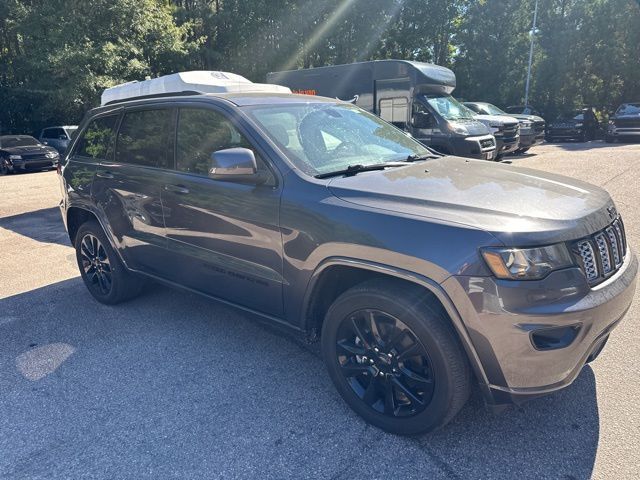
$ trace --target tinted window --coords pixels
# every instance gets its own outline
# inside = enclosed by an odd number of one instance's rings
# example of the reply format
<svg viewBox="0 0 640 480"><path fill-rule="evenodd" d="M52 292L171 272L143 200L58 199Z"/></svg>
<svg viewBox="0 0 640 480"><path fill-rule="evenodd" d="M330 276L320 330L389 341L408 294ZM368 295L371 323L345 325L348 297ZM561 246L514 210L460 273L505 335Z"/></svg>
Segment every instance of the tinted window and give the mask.
<svg viewBox="0 0 640 480"><path fill-rule="evenodd" d="M66 137L65 131L61 128L50 128L44 130L43 137L46 138L54 139L58 139L62 136Z"/></svg>
<svg viewBox="0 0 640 480"><path fill-rule="evenodd" d="M118 162L147 166L164 168L168 166L171 150L170 140L172 132L172 110L165 109L130 111L125 114L118 133L116 157Z"/></svg>
<svg viewBox="0 0 640 480"><path fill-rule="evenodd" d="M84 131L81 138L79 140L75 150L76 155L88 157L96 159L106 159L113 146L115 126L119 115L109 115L92 120Z"/></svg>
<svg viewBox="0 0 640 480"><path fill-rule="evenodd" d="M238 147L251 148L250 144L231 122L219 113L209 109L185 108L180 109L177 136L177 170L207 176L209 171L212 153L219 150Z"/></svg>

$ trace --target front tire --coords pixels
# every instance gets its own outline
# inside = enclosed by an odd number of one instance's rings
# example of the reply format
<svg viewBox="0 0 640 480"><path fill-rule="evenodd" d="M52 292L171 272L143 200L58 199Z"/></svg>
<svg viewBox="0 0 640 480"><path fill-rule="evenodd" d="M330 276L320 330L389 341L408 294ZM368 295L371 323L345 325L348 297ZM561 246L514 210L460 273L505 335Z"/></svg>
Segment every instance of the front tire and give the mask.
<svg viewBox="0 0 640 480"><path fill-rule="evenodd" d="M369 423L390 433L410 435L428 432L443 426L453 418L467 401L471 386L471 371L465 354L450 324L429 301L429 296L421 289L414 289L389 281L370 281L352 288L341 295L328 310L322 330L322 353L331 378L338 391L349 406Z"/></svg>
<svg viewBox="0 0 640 480"><path fill-rule="evenodd" d="M116 304L132 298L139 294L143 286L143 281L128 272L111 246L101 226L95 221L88 221L80 226L75 238L76 258L81 275L86 287L95 299L104 304Z"/></svg>

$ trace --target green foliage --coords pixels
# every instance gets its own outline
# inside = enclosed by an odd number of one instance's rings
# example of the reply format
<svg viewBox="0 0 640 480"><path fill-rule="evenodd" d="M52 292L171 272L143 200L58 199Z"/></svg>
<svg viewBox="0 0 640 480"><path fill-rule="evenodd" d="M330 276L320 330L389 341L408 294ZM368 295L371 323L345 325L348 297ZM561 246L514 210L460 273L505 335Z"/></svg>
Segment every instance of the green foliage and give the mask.
<svg viewBox="0 0 640 480"><path fill-rule="evenodd" d="M457 96L470 100L485 100L503 106L523 101L534 0L1 0L0 5L0 131L36 133L44 125L77 123L87 109L97 104L102 90L117 83L189 69L217 69L236 72L256 81L264 81L266 72L384 58L399 58L433 62L453 68L458 78ZM539 0L538 29L535 44L530 101L549 115L586 103L609 109L624 100L640 100L640 8L635 0Z"/></svg>

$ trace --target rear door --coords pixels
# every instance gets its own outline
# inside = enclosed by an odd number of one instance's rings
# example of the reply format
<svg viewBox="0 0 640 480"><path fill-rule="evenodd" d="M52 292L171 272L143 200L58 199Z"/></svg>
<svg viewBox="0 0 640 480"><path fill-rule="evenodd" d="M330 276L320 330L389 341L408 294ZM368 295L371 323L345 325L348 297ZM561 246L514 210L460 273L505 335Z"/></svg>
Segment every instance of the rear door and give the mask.
<svg viewBox="0 0 640 480"><path fill-rule="evenodd" d="M92 191L96 204L106 220L112 236L128 267L159 276L165 276L170 268L166 263L166 241L160 190L167 183L170 172L166 170L173 158L174 127L176 110L169 106L155 105L146 107L126 109L121 119L115 144L115 154L112 160L101 162L96 173Z"/></svg>
<svg viewBox="0 0 640 480"><path fill-rule="evenodd" d="M176 141L176 171L163 188L162 195L172 269L171 280L197 290L268 314L277 315L282 314L282 241L279 226L279 208L281 185L276 179L275 169L267 165L262 152L252 143L236 121L232 120L220 110L203 106L182 106L179 111ZM224 180L215 180L208 177L212 152L233 147L249 148L254 151L258 165L268 180L261 185Z"/></svg>

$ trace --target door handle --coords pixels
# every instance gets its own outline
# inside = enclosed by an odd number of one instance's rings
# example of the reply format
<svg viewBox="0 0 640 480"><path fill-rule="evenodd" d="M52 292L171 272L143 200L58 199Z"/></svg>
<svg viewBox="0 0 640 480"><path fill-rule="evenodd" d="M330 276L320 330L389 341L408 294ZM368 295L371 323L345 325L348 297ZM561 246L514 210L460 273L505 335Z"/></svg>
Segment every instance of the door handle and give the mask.
<svg viewBox="0 0 640 480"><path fill-rule="evenodd" d="M175 193L180 194L187 194L189 193L189 189L181 185L165 184L164 188L166 191Z"/></svg>
<svg viewBox="0 0 640 480"><path fill-rule="evenodd" d="M111 173L109 172L99 172L95 174L97 175L95 176L105 179L113 179L114 177L115 176Z"/></svg>

